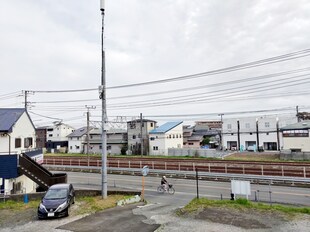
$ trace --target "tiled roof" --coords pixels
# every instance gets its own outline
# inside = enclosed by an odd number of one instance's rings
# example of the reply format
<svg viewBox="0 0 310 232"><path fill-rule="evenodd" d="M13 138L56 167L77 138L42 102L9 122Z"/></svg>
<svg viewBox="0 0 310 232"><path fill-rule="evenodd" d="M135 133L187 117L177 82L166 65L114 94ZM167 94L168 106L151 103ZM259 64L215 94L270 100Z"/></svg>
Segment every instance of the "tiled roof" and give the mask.
<svg viewBox="0 0 310 232"><path fill-rule="evenodd" d="M84 127L77 129L72 132L72 133L67 136L68 137L80 137L86 134L87 132L87 127ZM92 128L93 127L90 127L90 131Z"/></svg>
<svg viewBox="0 0 310 232"><path fill-rule="evenodd" d="M23 108L0 108L0 132L11 132L12 130L12 128L17 121L25 111L25 109Z"/></svg>
<svg viewBox="0 0 310 232"><path fill-rule="evenodd" d="M179 121L175 122L168 122L157 128L150 131L149 133L152 134L166 133L168 131L181 124L182 123L183 123L182 121Z"/></svg>

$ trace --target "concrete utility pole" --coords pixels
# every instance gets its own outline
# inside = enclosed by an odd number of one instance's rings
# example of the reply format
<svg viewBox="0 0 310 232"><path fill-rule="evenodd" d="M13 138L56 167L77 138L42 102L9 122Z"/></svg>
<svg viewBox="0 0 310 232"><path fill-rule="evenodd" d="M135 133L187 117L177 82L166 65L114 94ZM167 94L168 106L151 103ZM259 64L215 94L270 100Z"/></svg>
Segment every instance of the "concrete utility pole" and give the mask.
<svg viewBox="0 0 310 232"><path fill-rule="evenodd" d="M102 63L101 76L100 97L102 101L102 171L101 169L102 177L102 198L106 199L107 197L107 142L105 126L107 113L106 110L106 88L105 67L105 61L104 40L104 27L105 5L105 0L100 0L100 7L102 18L102 22L101 43L101 49Z"/></svg>
<svg viewBox="0 0 310 232"><path fill-rule="evenodd" d="M301 120L300 119L299 112L299 108L300 107L296 106L296 111L297 121L300 122Z"/></svg>
<svg viewBox="0 0 310 232"><path fill-rule="evenodd" d="M140 129L141 141L140 139L141 143L141 156L143 156L143 122L142 113L140 113Z"/></svg>
<svg viewBox="0 0 310 232"><path fill-rule="evenodd" d="M34 92L33 91L23 90L22 93L23 93L25 98L24 99L24 107L27 112L28 108L28 102L29 104L28 99L28 94L31 93L29 94L34 94Z"/></svg>
<svg viewBox="0 0 310 232"><path fill-rule="evenodd" d="M259 122L257 117L256 119L256 129L257 143L257 151L261 151L259 149L259 129L258 124Z"/></svg>
<svg viewBox="0 0 310 232"><path fill-rule="evenodd" d="M90 114L90 109L94 109L97 107L95 106L89 106L85 105L85 106L87 109L87 114L86 112L87 116L87 144L86 151L88 163L88 167L89 165L89 156L90 138L89 134L90 128L89 129Z"/></svg>
<svg viewBox="0 0 310 232"><path fill-rule="evenodd" d="M222 151L223 147L223 143L222 145L223 141L223 138L222 140L223 132L222 134L223 130L223 115L225 114L222 113L217 115L220 116L221 124L220 139L220 147Z"/></svg>
<svg viewBox="0 0 310 232"><path fill-rule="evenodd" d="M237 135L238 143L238 147L237 148L239 152L240 150L240 146L241 148L240 143L240 122L241 121L237 120Z"/></svg>

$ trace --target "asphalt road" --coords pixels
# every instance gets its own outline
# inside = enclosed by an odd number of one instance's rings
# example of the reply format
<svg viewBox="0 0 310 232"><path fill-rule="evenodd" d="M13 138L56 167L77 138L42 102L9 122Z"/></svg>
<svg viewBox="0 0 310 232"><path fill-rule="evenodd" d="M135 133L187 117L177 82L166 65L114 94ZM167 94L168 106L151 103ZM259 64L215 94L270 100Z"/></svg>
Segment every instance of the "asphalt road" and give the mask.
<svg viewBox="0 0 310 232"><path fill-rule="evenodd" d="M174 195L164 194L160 194L156 191L162 177L157 177L147 176L145 179L145 199L151 203L158 204L158 203L177 207L181 207L197 196L196 180L187 179L178 179L168 178L169 182L173 184L176 191ZM304 188L291 186L287 187L288 186L261 185L251 184L251 194L249 197L250 200L255 200L255 192L257 200L270 203L270 191L271 193L271 199L273 203L281 203L310 206L310 188ZM199 180L199 197L206 197L210 199L230 199L230 182L205 181ZM77 189L101 189L101 174L90 173L68 172L68 182L72 183ZM112 175L108 174L108 187L112 186L120 188L125 188L138 190L142 189L142 176L124 175ZM259 194L255 191L259 190Z"/></svg>

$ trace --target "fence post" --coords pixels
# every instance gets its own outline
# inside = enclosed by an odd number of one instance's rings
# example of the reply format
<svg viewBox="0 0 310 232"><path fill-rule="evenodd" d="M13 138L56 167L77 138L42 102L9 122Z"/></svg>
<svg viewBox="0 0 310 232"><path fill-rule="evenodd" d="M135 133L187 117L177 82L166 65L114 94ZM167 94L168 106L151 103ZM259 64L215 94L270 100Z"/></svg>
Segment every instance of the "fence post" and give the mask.
<svg viewBox="0 0 310 232"><path fill-rule="evenodd" d="M167 170L167 163L165 161L165 170Z"/></svg>
<svg viewBox="0 0 310 232"><path fill-rule="evenodd" d="M120 163L118 159L118 169L119 167L119 163Z"/></svg>
<svg viewBox="0 0 310 232"><path fill-rule="evenodd" d="M196 167L196 181L197 195L197 199L199 199L199 193L198 180L198 170Z"/></svg>
<svg viewBox="0 0 310 232"><path fill-rule="evenodd" d="M225 164L225 172L227 175L227 164Z"/></svg>
<svg viewBox="0 0 310 232"><path fill-rule="evenodd" d="M131 162L129 160L128 163L129 168L131 168Z"/></svg>
<svg viewBox="0 0 310 232"><path fill-rule="evenodd" d="M245 167L243 163L243 174L245 174Z"/></svg>
<svg viewBox="0 0 310 232"><path fill-rule="evenodd" d="M140 161L140 170L142 167L142 161Z"/></svg>
<svg viewBox="0 0 310 232"><path fill-rule="evenodd" d="M262 164L261 166L261 171L262 177L264 174L264 169Z"/></svg>
<svg viewBox="0 0 310 232"><path fill-rule="evenodd" d="M63 158L62 160L62 167L63 165Z"/></svg>
<svg viewBox="0 0 310 232"><path fill-rule="evenodd" d="M178 163L179 171L181 170L180 167L180 162Z"/></svg>
<svg viewBox="0 0 310 232"><path fill-rule="evenodd" d="M195 163L193 161L193 171L195 171Z"/></svg>
<svg viewBox="0 0 310 232"><path fill-rule="evenodd" d="M154 161L152 161L152 168L154 171Z"/></svg>
<svg viewBox="0 0 310 232"><path fill-rule="evenodd" d="M54 166L55 164L55 157L53 160Z"/></svg>
<svg viewBox="0 0 310 232"><path fill-rule="evenodd" d="M79 167L80 165L80 158L79 160Z"/></svg>
<svg viewBox="0 0 310 232"><path fill-rule="evenodd" d="M209 174L211 169L210 168L210 163L208 163L208 170Z"/></svg>
<svg viewBox="0 0 310 232"><path fill-rule="evenodd" d="M72 162L70 158L70 166L72 166Z"/></svg>
<svg viewBox="0 0 310 232"><path fill-rule="evenodd" d="M282 168L282 176L284 176L284 167L282 166L281 170Z"/></svg>
<svg viewBox="0 0 310 232"><path fill-rule="evenodd" d="M306 167L303 167L304 177L305 179L306 177Z"/></svg>

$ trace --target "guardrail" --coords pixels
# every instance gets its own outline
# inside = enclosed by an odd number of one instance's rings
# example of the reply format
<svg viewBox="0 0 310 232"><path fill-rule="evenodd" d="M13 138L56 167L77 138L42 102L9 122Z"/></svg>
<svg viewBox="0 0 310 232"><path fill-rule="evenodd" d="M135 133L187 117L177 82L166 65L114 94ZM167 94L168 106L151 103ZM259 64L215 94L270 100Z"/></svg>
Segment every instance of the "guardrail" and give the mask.
<svg viewBox="0 0 310 232"><path fill-rule="evenodd" d="M270 182L268 183L279 182L288 182L293 184L296 183L303 183L310 184L310 178L276 176L256 175L234 174L228 173L202 172L198 169L199 173L199 178L203 178L203 177L207 178L220 179L220 178L232 180L232 179L249 180L262 180ZM189 171L167 170L149 169L149 174L155 174L177 176L182 176L186 178L189 177L196 177L196 171ZM66 169L73 171L74 170L84 170L100 172L102 167L80 166L75 166L53 165L43 165L47 168ZM141 168L114 168L108 167L107 170L111 172L118 172L137 173L141 173Z"/></svg>

